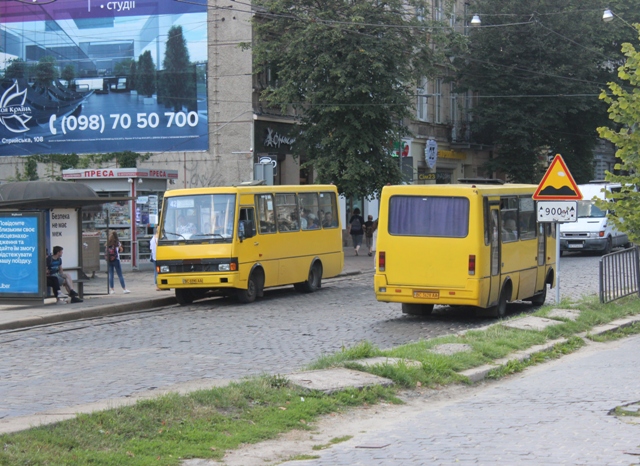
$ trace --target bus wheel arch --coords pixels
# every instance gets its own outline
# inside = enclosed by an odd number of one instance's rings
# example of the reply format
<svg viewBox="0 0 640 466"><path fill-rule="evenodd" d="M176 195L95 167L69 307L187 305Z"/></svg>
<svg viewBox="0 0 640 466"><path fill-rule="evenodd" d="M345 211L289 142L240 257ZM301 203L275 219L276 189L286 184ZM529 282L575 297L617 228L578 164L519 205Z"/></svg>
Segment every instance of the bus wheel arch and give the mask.
<svg viewBox="0 0 640 466"><path fill-rule="evenodd" d="M322 281L323 269L321 260L319 258L315 258L312 262L310 266L307 280L303 282L295 283L294 287L297 291L305 293L310 293L316 291L320 289L322 285Z"/></svg>
<svg viewBox="0 0 640 466"><path fill-rule="evenodd" d="M247 280L247 289L237 289L236 296L241 303L251 303L257 298L263 296L265 279L264 270L257 263L252 269Z"/></svg>
<svg viewBox="0 0 640 466"><path fill-rule="evenodd" d="M547 274L542 291L539 292L530 298L529 299L532 305L540 306L544 305L547 296L548 290L553 284L554 274L553 269L550 269Z"/></svg>
<svg viewBox="0 0 640 466"><path fill-rule="evenodd" d="M507 302L511 300L512 294L513 285L511 279L506 279L501 288L500 296L497 304L494 308L494 312L496 317L501 318L505 317L506 313Z"/></svg>

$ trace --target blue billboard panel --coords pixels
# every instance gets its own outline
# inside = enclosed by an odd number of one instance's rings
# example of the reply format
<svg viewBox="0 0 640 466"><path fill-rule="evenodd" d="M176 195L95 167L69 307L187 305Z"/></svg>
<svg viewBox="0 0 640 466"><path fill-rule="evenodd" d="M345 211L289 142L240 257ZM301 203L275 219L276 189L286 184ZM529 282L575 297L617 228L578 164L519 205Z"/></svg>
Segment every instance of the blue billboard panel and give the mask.
<svg viewBox="0 0 640 466"><path fill-rule="evenodd" d="M44 253L38 248L42 217L39 213L14 213L0 212L0 296L27 294L38 297L40 290L41 267L44 260Z"/></svg>
<svg viewBox="0 0 640 466"><path fill-rule="evenodd" d="M0 156L58 153L99 153L124 151L151 152L174 151L207 151L208 145L206 74L207 50L207 11L205 3L190 2L133 0L129 1L67 0L61 2L28 4L16 1L0 2L0 71L4 71L4 79L0 80ZM168 44L169 38L181 44L177 49Z"/></svg>

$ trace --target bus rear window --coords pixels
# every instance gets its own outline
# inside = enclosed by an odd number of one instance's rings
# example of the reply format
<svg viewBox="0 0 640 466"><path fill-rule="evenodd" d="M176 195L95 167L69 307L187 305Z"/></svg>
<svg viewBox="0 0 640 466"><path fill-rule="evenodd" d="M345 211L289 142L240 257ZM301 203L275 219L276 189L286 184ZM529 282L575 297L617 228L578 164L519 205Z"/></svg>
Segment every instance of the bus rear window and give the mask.
<svg viewBox="0 0 640 466"><path fill-rule="evenodd" d="M393 235L416 236L449 237L459 238L466 237L468 233L469 215L469 202L467 198L453 197L394 196L390 198L389 211L389 233Z"/></svg>

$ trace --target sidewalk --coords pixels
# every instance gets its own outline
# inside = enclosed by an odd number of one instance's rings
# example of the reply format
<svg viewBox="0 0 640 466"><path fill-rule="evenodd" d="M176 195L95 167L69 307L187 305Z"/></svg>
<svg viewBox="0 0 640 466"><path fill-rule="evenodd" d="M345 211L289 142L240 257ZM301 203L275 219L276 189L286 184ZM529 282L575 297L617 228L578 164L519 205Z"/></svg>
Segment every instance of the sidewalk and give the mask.
<svg viewBox="0 0 640 466"><path fill-rule="evenodd" d="M46 299L44 304L0 304L0 330L10 330L93 317L98 317L127 312L138 311L177 304L173 290L167 291L157 291L153 281L153 274L152 269L124 273L125 284L131 293L124 295L116 277L115 282L116 294L108 295L107 276L106 271L98 272L92 280L84 284L84 302L57 306L53 298ZM355 256L352 248L348 247L344 249L345 255L345 263L342 275L351 275L374 270L373 258L366 255Z"/></svg>

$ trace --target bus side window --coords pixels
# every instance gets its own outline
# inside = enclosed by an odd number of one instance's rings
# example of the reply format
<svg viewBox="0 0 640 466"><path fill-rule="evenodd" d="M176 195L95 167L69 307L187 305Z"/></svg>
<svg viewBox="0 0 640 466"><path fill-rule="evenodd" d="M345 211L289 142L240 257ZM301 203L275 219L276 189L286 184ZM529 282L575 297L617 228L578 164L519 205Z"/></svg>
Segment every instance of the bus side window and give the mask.
<svg viewBox="0 0 640 466"><path fill-rule="evenodd" d="M274 202L273 195L269 194L258 194L255 196L256 202L257 220L259 224L259 232L263 234L276 233L276 227L274 209Z"/></svg>
<svg viewBox="0 0 640 466"><path fill-rule="evenodd" d="M319 207L318 216L321 220L322 226L324 228L338 228L338 213L335 193L329 192L321 192L319 195Z"/></svg>

